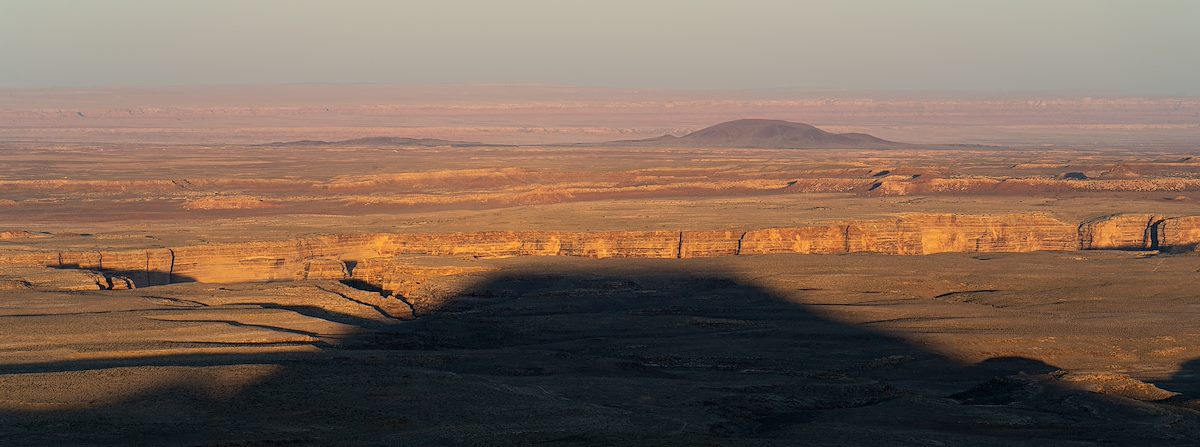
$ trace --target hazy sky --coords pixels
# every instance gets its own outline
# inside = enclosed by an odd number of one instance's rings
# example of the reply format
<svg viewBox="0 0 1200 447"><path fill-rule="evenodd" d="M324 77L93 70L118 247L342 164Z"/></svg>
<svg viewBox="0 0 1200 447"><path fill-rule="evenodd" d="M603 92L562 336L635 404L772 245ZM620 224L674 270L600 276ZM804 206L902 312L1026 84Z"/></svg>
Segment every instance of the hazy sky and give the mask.
<svg viewBox="0 0 1200 447"><path fill-rule="evenodd" d="M771 0L341 0L315 1L293 0L0 0L0 87L28 87L298 83L395 83L399 84L532 83L617 87L665 87L709 89L787 88L805 90L1041 92L1109 94L1200 95L1200 0L831 0L827 1Z"/></svg>

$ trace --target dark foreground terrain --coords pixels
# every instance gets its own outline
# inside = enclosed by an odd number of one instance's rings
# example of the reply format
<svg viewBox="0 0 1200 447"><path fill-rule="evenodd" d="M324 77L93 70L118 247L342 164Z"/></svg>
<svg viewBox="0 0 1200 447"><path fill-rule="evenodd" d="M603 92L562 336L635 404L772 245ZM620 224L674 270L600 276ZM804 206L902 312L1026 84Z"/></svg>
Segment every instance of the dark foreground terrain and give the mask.
<svg viewBox="0 0 1200 447"><path fill-rule="evenodd" d="M477 262L488 268L429 281L413 306L417 319L399 319L375 295L334 281L233 284L188 283L119 291L65 292L26 290L6 293L0 305L0 432L3 445L530 445L1195 445L1200 436L1200 302L1191 284L1200 270L1200 257L1093 251L1089 253L956 254L916 257L869 255L815 256L784 255L694 260L600 260L531 257Z"/></svg>

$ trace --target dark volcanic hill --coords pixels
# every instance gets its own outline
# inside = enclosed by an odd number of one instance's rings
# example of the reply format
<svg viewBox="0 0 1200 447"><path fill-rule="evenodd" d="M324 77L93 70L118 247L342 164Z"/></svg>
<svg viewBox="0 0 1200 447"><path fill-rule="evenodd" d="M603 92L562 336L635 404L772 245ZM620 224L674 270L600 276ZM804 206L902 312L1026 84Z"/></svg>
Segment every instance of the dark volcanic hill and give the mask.
<svg viewBox="0 0 1200 447"><path fill-rule="evenodd" d="M697 147L708 148L756 148L789 149L845 148L881 149L910 147L910 145L885 140L863 133L831 133L807 124L777 120L755 119L742 119L722 123L690 133L681 137L669 135L649 139L620 142L629 145Z"/></svg>

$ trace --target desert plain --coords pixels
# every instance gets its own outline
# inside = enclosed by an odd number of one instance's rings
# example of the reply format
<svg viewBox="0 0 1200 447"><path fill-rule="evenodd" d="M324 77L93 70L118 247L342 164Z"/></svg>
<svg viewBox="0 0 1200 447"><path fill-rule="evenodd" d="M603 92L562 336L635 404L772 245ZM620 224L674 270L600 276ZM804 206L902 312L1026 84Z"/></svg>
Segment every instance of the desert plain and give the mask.
<svg viewBox="0 0 1200 447"><path fill-rule="evenodd" d="M1200 431L1200 103L1195 98L926 98L760 93L705 93L547 87L297 86L4 91L0 96L0 437L8 445L1196 445Z"/></svg>

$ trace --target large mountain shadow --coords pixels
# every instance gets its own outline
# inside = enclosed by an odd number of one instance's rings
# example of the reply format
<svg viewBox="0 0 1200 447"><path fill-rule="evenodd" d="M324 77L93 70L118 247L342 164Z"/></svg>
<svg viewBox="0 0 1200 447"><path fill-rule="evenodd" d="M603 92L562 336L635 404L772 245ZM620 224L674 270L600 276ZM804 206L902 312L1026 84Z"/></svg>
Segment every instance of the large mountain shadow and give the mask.
<svg viewBox="0 0 1200 447"><path fill-rule="evenodd" d="M423 304L421 319L368 329L339 346L328 346L316 354L157 357L97 363L65 362L0 369L4 374L64 371L79 374L96 368L280 364L269 378L220 398L199 395L178 384L124 396L116 403L69 411L0 413L0 434L8 445L752 445L1192 445L1200 438L1200 413L1182 407L1073 390L1056 382L1055 367L1030 359L1003 358L972 365L960 364L908 340L823 318L806 307L722 273L653 268L632 261L629 267L588 273L566 268L518 268L499 273L443 302Z"/></svg>

